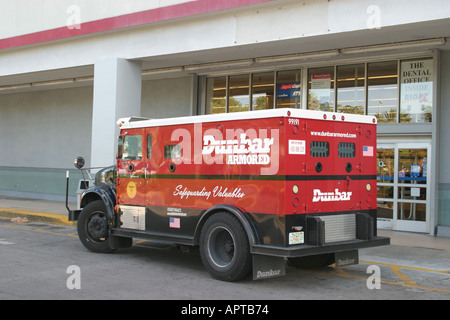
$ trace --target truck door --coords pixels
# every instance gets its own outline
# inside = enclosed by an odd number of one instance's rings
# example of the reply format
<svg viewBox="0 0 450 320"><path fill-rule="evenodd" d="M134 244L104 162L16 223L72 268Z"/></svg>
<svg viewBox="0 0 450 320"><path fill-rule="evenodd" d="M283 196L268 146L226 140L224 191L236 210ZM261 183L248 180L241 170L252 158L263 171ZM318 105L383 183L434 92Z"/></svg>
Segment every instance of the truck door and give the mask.
<svg viewBox="0 0 450 320"><path fill-rule="evenodd" d="M117 168L118 172L117 183L117 203L121 204L141 206L145 206L145 193L146 185L145 181L146 161L146 153L142 146L146 146L146 136L141 133L141 130L137 129L130 129L119 136L118 147L118 155Z"/></svg>
<svg viewBox="0 0 450 320"><path fill-rule="evenodd" d="M360 206L358 194L360 180L354 176L360 174L361 165L359 155L356 151L359 146L357 142L358 135L354 124L313 121L310 121L307 126L309 134L306 142L308 149L306 156L308 158L306 168L308 197L307 198L306 210L311 213L334 212L338 212L358 210Z"/></svg>

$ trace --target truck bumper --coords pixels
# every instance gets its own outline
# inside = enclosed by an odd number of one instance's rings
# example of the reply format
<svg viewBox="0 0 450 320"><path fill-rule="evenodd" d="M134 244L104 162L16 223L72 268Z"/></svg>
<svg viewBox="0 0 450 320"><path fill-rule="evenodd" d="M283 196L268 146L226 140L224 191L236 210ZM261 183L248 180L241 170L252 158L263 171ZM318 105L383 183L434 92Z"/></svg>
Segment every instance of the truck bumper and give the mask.
<svg viewBox="0 0 450 320"><path fill-rule="evenodd" d="M390 238L384 237L374 237L369 240L363 240L357 239L324 244L322 245L297 245L286 247L278 247L266 245L255 245L251 246L251 252L253 256L253 279L256 280L267 278L282 276L286 274L285 262L285 258L292 258L312 256L326 254L334 254L336 266L342 266L359 263L358 253L358 249L386 245L390 245Z"/></svg>
<svg viewBox="0 0 450 320"><path fill-rule="evenodd" d="M368 240L353 239L353 240L328 243L321 245L310 245L304 244L285 247L280 247L265 245L252 245L251 250L252 254L273 256L276 257L281 257L290 258L308 256L320 254L341 252L386 245L390 245L390 238L386 237L373 237L372 239Z"/></svg>

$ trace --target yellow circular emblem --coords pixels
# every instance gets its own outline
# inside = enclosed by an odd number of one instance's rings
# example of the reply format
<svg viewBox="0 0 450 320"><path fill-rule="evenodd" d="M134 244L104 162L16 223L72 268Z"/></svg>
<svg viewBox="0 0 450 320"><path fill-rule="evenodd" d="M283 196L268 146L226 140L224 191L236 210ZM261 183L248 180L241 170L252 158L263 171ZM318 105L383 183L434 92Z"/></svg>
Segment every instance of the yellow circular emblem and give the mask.
<svg viewBox="0 0 450 320"><path fill-rule="evenodd" d="M132 199L135 198L135 197L137 193L137 187L135 183L133 182L129 182L127 186L127 193L128 197Z"/></svg>

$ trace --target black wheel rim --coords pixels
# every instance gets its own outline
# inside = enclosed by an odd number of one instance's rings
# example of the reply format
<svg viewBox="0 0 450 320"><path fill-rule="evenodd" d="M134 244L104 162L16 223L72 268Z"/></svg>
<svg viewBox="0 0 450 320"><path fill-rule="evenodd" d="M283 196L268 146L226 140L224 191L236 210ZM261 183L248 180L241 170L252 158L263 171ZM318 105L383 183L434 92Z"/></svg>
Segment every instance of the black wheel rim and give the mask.
<svg viewBox="0 0 450 320"><path fill-rule="evenodd" d="M107 219L104 213L102 212L93 212L90 216L87 224L86 227L87 234L92 241L98 242L102 242L106 240L108 236L108 224Z"/></svg>
<svg viewBox="0 0 450 320"><path fill-rule="evenodd" d="M231 264L234 258L235 254L235 242L232 234L227 228L219 226L213 229L210 233L208 241L208 254L210 259L214 265L221 268L225 268Z"/></svg>

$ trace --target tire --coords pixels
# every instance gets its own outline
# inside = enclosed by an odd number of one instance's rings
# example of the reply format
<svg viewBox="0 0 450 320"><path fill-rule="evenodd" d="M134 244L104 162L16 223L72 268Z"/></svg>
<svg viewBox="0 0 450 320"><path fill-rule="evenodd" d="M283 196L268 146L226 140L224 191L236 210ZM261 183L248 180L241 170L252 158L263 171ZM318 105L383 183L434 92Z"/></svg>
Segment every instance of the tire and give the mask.
<svg viewBox="0 0 450 320"><path fill-rule="evenodd" d="M202 229L200 237L200 252L201 258L206 270L216 279L224 281L236 281L241 280L251 272L252 268L252 258L248 238L244 228L237 218L233 215L227 212L219 212L213 214L206 222Z"/></svg>
<svg viewBox="0 0 450 320"><path fill-rule="evenodd" d="M90 251L98 253L109 253L115 250L109 246L109 229L107 216L104 204L101 200L90 202L90 203L84 207L80 214L77 225L78 236L82 244Z"/></svg>
<svg viewBox="0 0 450 320"><path fill-rule="evenodd" d="M290 266L308 269L316 268L325 267L334 263L335 261L333 252L329 254L321 254L312 256L308 256L295 258L288 258L288 262Z"/></svg>

